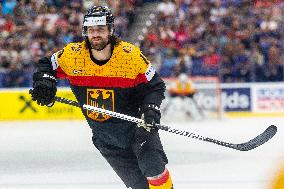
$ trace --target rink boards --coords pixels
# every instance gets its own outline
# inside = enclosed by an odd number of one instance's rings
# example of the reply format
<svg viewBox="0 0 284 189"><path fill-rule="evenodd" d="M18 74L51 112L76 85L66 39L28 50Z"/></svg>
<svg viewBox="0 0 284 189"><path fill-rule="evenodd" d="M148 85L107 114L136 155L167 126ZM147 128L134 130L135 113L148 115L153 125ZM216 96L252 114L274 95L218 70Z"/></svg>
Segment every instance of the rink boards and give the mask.
<svg viewBox="0 0 284 189"><path fill-rule="evenodd" d="M221 108L224 113L225 117L248 117L255 116L259 117L266 116L284 116L284 92L283 83L245 83L239 84L235 83L231 84L220 84L221 102L216 104L216 95L211 94L203 90L205 88L202 84L196 87L200 89L195 98L198 104L204 109L215 108L211 106L221 106ZM0 92L0 120L42 120L65 119L82 119L83 117L80 109L70 106L64 104L56 103L52 108L44 107L38 105L32 101L27 89L2 89ZM59 88L57 94L59 96L74 100L74 96L69 88Z"/></svg>

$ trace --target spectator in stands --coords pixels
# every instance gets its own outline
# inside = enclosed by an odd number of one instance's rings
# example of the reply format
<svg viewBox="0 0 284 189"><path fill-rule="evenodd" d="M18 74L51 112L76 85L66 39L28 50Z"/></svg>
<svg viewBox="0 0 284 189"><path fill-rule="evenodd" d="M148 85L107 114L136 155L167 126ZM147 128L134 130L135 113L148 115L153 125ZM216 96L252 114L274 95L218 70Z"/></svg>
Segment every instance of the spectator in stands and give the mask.
<svg viewBox="0 0 284 189"><path fill-rule="evenodd" d="M174 66L173 75L173 76L177 77L179 75L183 73L187 75L190 71L191 67L191 60L188 56L184 55L181 55L178 60L178 63Z"/></svg>
<svg viewBox="0 0 284 189"><path fill-rule="evenodd" d="M166 47L165 48L169 47L170 41L174 40L176 36L175 37L175 32L174 32L172 27L167 25L163 25L159 27L158 33L155 33L153 34L157 36L155 37L152 33L152 38L153 38L156 40L153 42L158 43L159 43L160 40L161 42L162 47ZM156 38L158 35L161 38ZM154 27L152 30L153 31L155 31Z"/></svg>
<svg viewBox="0 0 284 189"><path fill-rule="evenodd" d="M236 43L235 46L235 53L233 57L233 63L234 65L233 70L233 74L235 78L235 82L247 82L251 81L251 65L249 61L248 52L246 52L244 45L245 44L240 43Z"/></svg>
<svg viewBox="0 0 284 189"><path fill-rule="evenodd" d="M203 60L203 69L206 75L213 76L218 76L218 71L221 58L216 51L216 47L212 46L211 45L208 49L208 51L205 56Z"/></svg>
<svg viewBox="0 0 284 189"><path fill-rule="evenodd" d="M265 63L263 54L260 52L259 47L255 44L254 44L251 51L250 57L250 61L252 64L252 81L263 81L264 79L262 77L262 71L264 68Z"/></svg>
<svg viewBox="0 0 284 189"><path fill-rule="evenodd" d="M220 81L226 83L234 82L234 78L232 72L233 74L233 61L231 61L229 56L223 56L222 59L219 71Z"/></svg>
<svg viewBox="0 0 284 189"><path fill-rule="evenodd" d="M228 11L229 10L224 7L222 7L221 0L215 0L215 2L213 4L212 8L210 10L210 18L209 18L211 22L218 23L222 22L222 18L223 18L227 15Z"/></svg>
<svg viewBox="0 0 284 189"><path fill-rule="evenodd" d="M12 63L8 68L5 76L4 83L5 81L4 87L24 87L24 72L19 67L17 64L18 63ZM20 60L19 58L18 60Z"/></svg>
<svg viewBox="0 0 284 189"><path fill-rule="evenodd" d="M281 52L280 48L278 48L276 43L275 43L271 45L268 51L268 64L272 64L279 65L283 64L283 60L281 56Z"/></svg>
<svg viewBox="0 0 284 189"><path fill-rule="evenodd" d="M180 53L185 47L191 50L190 56L192 59L192 64L191 75L214 75L219 76L222 81L229 82L272 81L283 81L281 70L283 70L283 13L284 1L275 1L275 4L269 3L265 6L260 6L260 2L253 4L248 1L224 1L220 0L208 1L199 0L191 1L187 1L181 0L173 2L174 1L164 0L157 7L158 11L156 19L156 28L152 26L149 34L153 40L157 45L152 45L161 50L162 52L172 48L172 43L176 44L175 49ZM161 73L167 75L173 75L166 71L164 63L168 61L168 57L161 57L167 61L161 60ZM171 59L173 63L175 58L177 63L180 55L174 55ZM275 78L276 71L269 72L268 68L277 70L279 77ZM147 49L149 44L144 42L142 48ZM278 66L275 66L269 62L277 62ZM173 71L179 70L179 66ZM147 36L144 40L148 40Z"/></svg>
<svg viewBox="0 0 284 189"><path fill-rule="evenodd" d="M17 4L17 1L15 0L5 0L4 2L3 0L2 7L2 11L3 15L12 15L13 13L13 11Z"/></svg>
<svg viewBox="0 0 284 189"><path fill-rule="evenodd" d="M186 49L186 55L191 58L190 75L215 75L220 73L219 78L226 82L233 81L284 81L283 71L284 39L284 22L283 1L255 1L254 5L250 1L200 0L161 0L157 8L157 15L153 25L147 29L141 49L146 49L155 60L157 67L161 69L161 74L165 76L175 75L176 70L180 61L181 52ZM70 1L62 0L53 1L35 0L5 0L0 2L0 38L0 58L5 54L4 62L15 63L15 54L19 54L24 63L33 64L39 55L43 56L62 47L67 43L71 41L77 42L81 40L81 28L78 24L82 19L82 12L92 4L102 2L98 0L74 0ZM141 5L143 0L106 0L118 18L116 24L117 31L123 39L129 36L128 29L133 21L136 6ZM208 53L210 48L214 46L216 54L220 56L217 69L213 65L212 69L204 66L213 59ZM245 56L235 53L239 43L244 46ZM164 63L168 64L169 57L165 55L170 48L174 52L170 60L170 67L165 66ZM20 69L26 66L23 62L16 66ZM0 66L3 72L8 72L6 67ZM151 3L156 0L146 0ZM269 71L270 68L277 71ZM233 65L232 69L227 68ZM230 69L231 73L227 73Z"/></svg>
<svg viewBox="0 0 284 189"><path fill-rule="evenodd" d="M1 28L2 32L6 32L4 33L1 34L5 36L9 35L9 33L13 33L15 30L15 24L11 15L7 15L4 19L4 21L2 22L4 22Z"/></svg>
<svg viewBox="0 0 284 189"><path fill-rule="evenodd" d="M175 66L177 65L178 61L175 57L175 53L174 51L176 50L172 49L168 49L164 52L166 53L162 56L164 57L159 73L160 72L161 77L168 77L172 76L174 69Z"/></svg>
<svg viewBox="0 0 284 189"><path fill-rule="evenodd" d="M178 49L179 48L180 48L184 46L189 40L190 38L189 33L186 29L186 26L182 23L181 22L178 26L178 27L175 33L175 37L174 37L176 41Z"/></svg>
<svg viewBox="0 0 284 189"><path fill-rule="evenodd" d="M171 0L162 0L162 2L158 5L157 9L160 15L159 15L161 19L166 19L166 18L171 16L174 15L176 8L175 2L174 4Z"/></svg>

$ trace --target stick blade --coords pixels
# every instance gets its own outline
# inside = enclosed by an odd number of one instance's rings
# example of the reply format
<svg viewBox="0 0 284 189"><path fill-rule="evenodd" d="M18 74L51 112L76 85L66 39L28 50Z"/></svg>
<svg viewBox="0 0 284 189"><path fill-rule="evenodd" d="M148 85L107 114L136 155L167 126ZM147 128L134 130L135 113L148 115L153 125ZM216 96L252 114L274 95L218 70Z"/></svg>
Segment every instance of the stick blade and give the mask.
<svg viewBox="0 0 284 189"><path fill-rule="evenodd" d="M273 125L271 125L262 133L253 139L245 143L239 144L235 144L231 147L237 150L244 151L248 151L253 149L265 143L273 137L277 132L277 127Z"/></svg>

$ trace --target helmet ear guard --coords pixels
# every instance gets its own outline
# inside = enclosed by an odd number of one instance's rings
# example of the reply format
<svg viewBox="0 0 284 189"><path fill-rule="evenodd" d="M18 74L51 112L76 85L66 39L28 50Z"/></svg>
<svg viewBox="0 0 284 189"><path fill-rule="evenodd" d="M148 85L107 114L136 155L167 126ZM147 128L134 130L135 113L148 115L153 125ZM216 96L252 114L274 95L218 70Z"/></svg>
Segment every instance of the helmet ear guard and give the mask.
<svg viewBox="0 0 284 189"><path fill-rule="evenodd" d="M114 24L110 25L109 26L110 35L113 35L115 30L114 29Z"/></svg>

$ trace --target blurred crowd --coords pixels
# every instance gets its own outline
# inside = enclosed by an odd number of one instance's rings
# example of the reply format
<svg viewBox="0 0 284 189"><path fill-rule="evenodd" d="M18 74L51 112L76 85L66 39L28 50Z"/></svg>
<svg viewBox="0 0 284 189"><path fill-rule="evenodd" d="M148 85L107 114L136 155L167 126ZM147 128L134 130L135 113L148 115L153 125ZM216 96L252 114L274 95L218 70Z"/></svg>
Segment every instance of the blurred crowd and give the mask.
<svg viewBox="0 0 284 189"><path fill-rule="evenodd" d="M141 49L152 61L162 77L178 76L181 72L193 76L218 76L222 82L240 82L283 81L284 75L283 62L284 26L284 5L283 1L272 0L268 1L254 0L160 0L156 12L149 17L152 24L147 29L144 38L141 42ZM35 63L41 57L50 55L63 47L68 43L81 41L81 26L84 13L92 5L101 4L101 0L0 0L0 88L7 87L31 87L31 78ZM153 2L159 0L105 0L113 11L115 18L115 31L123 40L129 36L129 28L134 21L136 7L146 2ZM66 81L62 81L57 85L66 85Z"/></svg>
<svg viewBox="0 0 284 189"><path fill-rule="evenodd" d="M12 0L0 0L0 83L0 87L27 87L31 86L31 79L34 66L39 58L45 56L49 56L69 43L82 41L81 33L82 27L82 22L84 14L89 7L101 3L99 0ZM127 37L128 27L132 24L136 6L142 2L138 0L107 0L106 2L113 11L115 18L115 32L122 38ZM63 81L58 85L65 85L67 81Z"/></svg>
<svg viewBox="0 0 284 189"><path fill-rule="evenodd" d="M284 55L283 50L284 46L284 1L280 0L272 0L268 1L256 0L179 0L173 1L169 0L162 0L158 5L156 14L150 16L151 25L147 29L143 39L140 42L143 50L151 59L154 63L161 76L166 77L176 76L181 73L185 73L192 76L214 76L219 77L222 82L253 82L284 81Z"/></svg>

